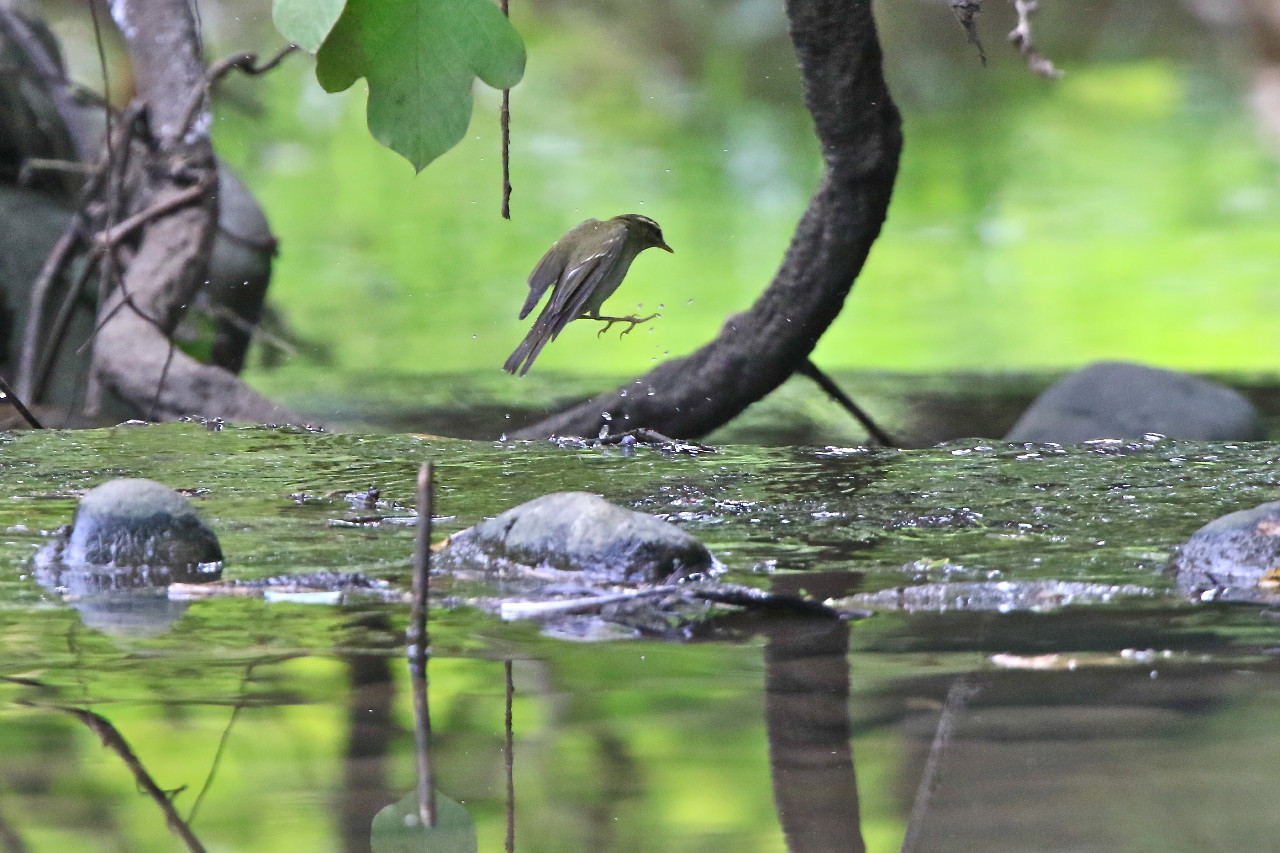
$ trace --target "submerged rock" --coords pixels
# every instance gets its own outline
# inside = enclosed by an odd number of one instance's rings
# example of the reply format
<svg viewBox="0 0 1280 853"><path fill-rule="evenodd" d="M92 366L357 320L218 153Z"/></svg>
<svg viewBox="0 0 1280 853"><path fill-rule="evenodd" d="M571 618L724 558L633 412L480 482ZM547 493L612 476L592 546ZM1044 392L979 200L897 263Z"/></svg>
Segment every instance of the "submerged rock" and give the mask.
<svg viewBox="0 0 1280 853"><path fill-rule="evenodd" d="M1179 587L1197 599L1274 600L1280 597L1280 501L1265 503L1250 509L1233 512L1212 521L1195 531L1178 550L1171 562Z"/></svg>
<svg viewBox="0 0 1280 853"><path fill-rule="evenodd" d="M863 607L875 610L900 610L909 612L990 611L1005 613L1019 611L1047 612L1071 605L1109 603L1118 597L1140 597L1152 595L1150 589L1134 585L1112 585L1051 580L1003 581L931 583L887 589L871 593L860 593L830 603L836 608Z"/></svg>
<svg viewBox="0 0 1280 853"><path fill-rule="evenodd" d="M1173 438L1191 440L1251 440L1261 437L1257 413L1251 403L1235 390L1196 376L1130 363L1104 362L1090 365L1059 380L1038 396L1005 437L1007 441L1071 443L1106 438L1139 438L1148 433L1158 433Z"/></svg>
<svg viewBox="0 0 1280 853"><path fill-rule="evenodd" d="M648 583L714 570L717 564L707 548L692 535L658 518L616 506L598 496L578 491L543 495L452 536L437 556L435 565L458 569L478 567L488 571L517 572L521 569L545 569L584 573L591 582Z"/></svg>
<svg viewBox="0 0 1280 853"><path fill-rule="evenodd" d="M37 554L37 565L83 574L80 582L88 589L122 588L209 579L210 570L222 561L222 553L215 535L199 517L188 500L169 487L148 479L116 479L92 489L82 498L69 533L62 534Z"/></svg>
<svg viewBox="0 0 1280 853"><path fill-rule="evenodd" d="M147 479L116 479L92 489L82 499L69 532L65 528L35 555L35 579L46 590L66 597L87 626L116 636L154 636L166 631L185 609L187 603L168 600L167 587L171 582L198 583L220 578L222 553L215 535L199 518L188 500L168 487Z"/></svg>

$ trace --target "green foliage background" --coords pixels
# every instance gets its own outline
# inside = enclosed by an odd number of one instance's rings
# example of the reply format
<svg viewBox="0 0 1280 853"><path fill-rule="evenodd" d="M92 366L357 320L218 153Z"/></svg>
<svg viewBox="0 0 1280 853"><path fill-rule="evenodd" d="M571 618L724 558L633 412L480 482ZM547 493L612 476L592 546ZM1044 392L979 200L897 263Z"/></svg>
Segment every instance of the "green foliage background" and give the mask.
<svg viewBox="0 0 1280 853"><path fill-rule="evenodd" d="M637 13L562 4L516 5L513 14L531 57L526 78L513 92L514 222L501 221L496 93L480 87L473 125L464 142L419 176L366 135L360 88L337 97L320 93L305 59L266 79L236 85L263 106L252 115L227 98L217 116L218 147L259 192L282 242L274 297L300 335L322 344L339 371L494 371L526 329L516 318L528 271L551 242L581 218L641 210L662 222L676 255L641 258L613 306L662 311L662 319L622 340L596 340L590 323L571 329L539 360L540 369L628 373L696 348L767 285L818 175L819 164L779 8L714 3L686 13L690 45ZM1211 51L1200 24L1170 15L1128 40L1080 29L1080 21L1051 5L1038 21L1041 43L1069 73L1056 84L1033 78L998 40L1005 22L994 11L984 21L993 66L983 70L945 10L923 2L884 6L881 19L892 83L905 115L906 149L890 219L845 312L820 345L819 360L833 369L870 366L915 371L1065 367L1100 358L1127 358L1198 370L1266 371L1278 361L1275 233L1280 225L1280 185L1274 152L1262 145L1244 101L1245 45L1221 40Z"/></svg>

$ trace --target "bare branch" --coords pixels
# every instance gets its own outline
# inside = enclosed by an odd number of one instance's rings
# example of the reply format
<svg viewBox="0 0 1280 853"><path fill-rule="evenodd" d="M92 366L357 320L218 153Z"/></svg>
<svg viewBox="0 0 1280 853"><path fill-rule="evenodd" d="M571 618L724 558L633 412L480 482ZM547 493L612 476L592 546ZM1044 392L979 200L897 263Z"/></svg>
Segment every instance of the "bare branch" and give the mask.
<svg viewBox="0 0 1280 853"><path fill-rule="evenodd" d="M977 51L982 65L987 65L988 59L977 32L976 23L976 17L981 11L981 0L949 0L952 9L965 32L969 43L973 45Z"/></svg>
<svg viewBox="0 0 1280 853"><path fill-rule="evenodd" d="M1064 73L1055 66L1053 62L1039 52L1035 46L1031 30L1030 17L1037 12L1038 0L1012 0L1018 16L1017 24L1007 37L1027 62L1028 68L1035 74L1050 79L1059 79Z"/></svg>

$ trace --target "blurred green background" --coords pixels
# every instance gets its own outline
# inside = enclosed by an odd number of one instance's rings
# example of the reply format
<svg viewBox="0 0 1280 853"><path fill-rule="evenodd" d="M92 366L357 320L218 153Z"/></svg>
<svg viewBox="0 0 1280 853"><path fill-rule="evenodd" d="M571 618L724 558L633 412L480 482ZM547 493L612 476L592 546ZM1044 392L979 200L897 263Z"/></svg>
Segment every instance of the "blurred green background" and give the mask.
<svg viewBox="0 0 1280 853"><path fill-rule="evenodd" d="M217 149L257 191L281 243L272 299L305 345L274 374L251 368L249 379L271 387L323 373L494 373L528 328L517 316L529 270L552 242L580 219L641 211L660 221L676 255L644 254L609 307L615 312L661 311L663 317L625 337L595 338L596 324L575 324L538 360L537 371L631 375L700 346L768 284L820 171L781 3L765 0L658 0L650 3L514 0L512 15L530 50L526 78L512 93L514 221L501 220L497 93L481 87L468 139L421 174L371 140L363 126L363 84L337 97L318 89L309 56L293 57L271 75L230 80L218 102ZM1254 51L1243 27L1211 26L1170 0L1114 0L1085 4L1047 0L1035 22L1040 47L1068 73L1056 83L1032 76L1003 38L1013 23L1008 3L989 3L979 22L991 63L985 69L942 0L885 0L877 5L892 88L905 116L906 149L889 220L842 314L818 346L817 361L828 369L879 368L909 372L1062 368L1115 357L1198 371L1269 373L1280 360L1276 247L1280 221L1280 169L1246 102ZM274 52L268 0L202 5L210 58L245 49ZM82 49L74 64L82 80L97 85L96 60ZM56 22L64 36L85 25L67 17Z"/></svg>

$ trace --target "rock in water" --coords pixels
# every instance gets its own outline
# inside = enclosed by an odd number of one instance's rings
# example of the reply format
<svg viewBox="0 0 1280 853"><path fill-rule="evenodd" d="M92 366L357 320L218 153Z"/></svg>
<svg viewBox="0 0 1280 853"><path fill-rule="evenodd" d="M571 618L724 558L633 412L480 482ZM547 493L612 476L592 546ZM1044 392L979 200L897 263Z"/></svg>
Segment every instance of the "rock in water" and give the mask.
<svg viewBox="0 0 1280 853"><path fill-rule="evenodd" d="M1230 513L1214 520L1195 531L1171 561L1179 587L1199 598L1222 598L1272 601L1280 590L1280 500Z"/></svg>
<svg viewBox="0 0 1280 853"><path fill-rule="evenodd" d="M658 518L616 506L598 496L580 492L551 493L525 503L450 537L449 546L438 555L445 566L483 565L487 569L533 568L540 567L588 573L594 581L646 583L713 570L717 565L707 548L692 535Z"/></svg>
<svg viewBox="0 0 1280 853"><path fill-rule="evenodd" d="M61 562L70 567L104 566L111 567L146 567L185 570L222 560L222 553L215 535L199 517L187 499L169 487L148 479L115 479L94 488L83 497L76 513L71 532L61 553Z"/></svg>
<svg viewBox="0 0 1280 853"><path fill-rule="evenodd" d="M1257 414L1252 404L1234 389L1191 375L1129 363L1105 362L1090 365L1055 382L1032 403L1005 437L1006 441L1071 443L1099 439L1135 439L1151 432L1185 440L1249 440L1261 438Z"/></svg>
<svg viewBox="0 0 1280 853"><path fill-rule="evenodd" d="M34 556L35 578L40 585L54 594L66 595L86 625L112 635L153 636L165 632L188 604L169 600L165 590L170 582L199 583L220 578L222 554L215 534L201 521L186 498L164 485L147 479L116 479L92 489L82 499L69 532L64 529Z"/></svg>

